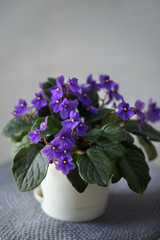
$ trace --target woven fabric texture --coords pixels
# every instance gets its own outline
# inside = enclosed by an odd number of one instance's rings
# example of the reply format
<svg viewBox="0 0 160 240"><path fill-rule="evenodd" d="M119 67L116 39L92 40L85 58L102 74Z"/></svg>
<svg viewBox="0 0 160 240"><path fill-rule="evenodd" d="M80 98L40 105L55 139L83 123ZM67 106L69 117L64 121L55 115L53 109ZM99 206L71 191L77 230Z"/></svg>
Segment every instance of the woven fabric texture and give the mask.
<svg viewBox="0 0 160 240"><path fill-rule="evenodd" d="M93 221L81 223L66 222L53 219L45 215L41 209L39 203L34 199L33 192L23 193L19 193L11 175L11 163L6 163L0 166L0 239L3 240L106 240L154 240L160 238L160 169L152 168L151 173L152 179L146 192L141 196L131 192L128 188L126 182L122 180L117 184L111 186L108 204L105 213L99 218Z"/></svg>

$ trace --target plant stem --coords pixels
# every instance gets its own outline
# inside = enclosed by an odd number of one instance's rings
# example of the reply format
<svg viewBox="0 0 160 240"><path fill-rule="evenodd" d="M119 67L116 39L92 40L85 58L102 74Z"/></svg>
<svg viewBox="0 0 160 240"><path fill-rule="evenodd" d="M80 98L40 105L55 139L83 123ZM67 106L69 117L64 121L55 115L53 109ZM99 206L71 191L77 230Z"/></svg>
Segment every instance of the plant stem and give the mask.
<svg viewBox="0 0 160 240"><path fill-rule="evenodd" d="M102 106L101 104L100 109L102 109L105 103L108 93L109 92L106 92L104 98L99 100L103 101L102 102Z"/></svg>
<svg viewBox="0 0 160 240"><path fill-rule="evenodd" d="M25 118L26 119L28 123L32 125L32 123L28 117L27 114L24 114Z"/></svg>
<svg viewBox="0 0 160 240"><path fill-rule="evenodd" d="M47 141L45 136L43 136L43 139L46 145L50 145L49 144Z"/></svg>
<svg viewBox="0 0 160 240"><path fill-rule="evenodd" d="M52 117L55 118L55 117L52 110L51 106L48 104L49 109Z"/></svg>

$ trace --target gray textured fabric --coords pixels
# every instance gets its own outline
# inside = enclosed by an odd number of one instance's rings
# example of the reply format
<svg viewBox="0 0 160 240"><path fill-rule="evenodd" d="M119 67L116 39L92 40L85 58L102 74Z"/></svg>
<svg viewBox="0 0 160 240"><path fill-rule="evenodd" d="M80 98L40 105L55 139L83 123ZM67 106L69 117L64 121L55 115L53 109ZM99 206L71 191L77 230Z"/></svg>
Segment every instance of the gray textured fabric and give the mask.
<svg viewBox="0 0 160 240"><path fill-rule="evenodd" d="M19 193L10 173L11 163L0 165L0 240L53 240L51 239L59 240L105 240L103 239L112 240L154 240L160 237L160 169L156 169L154 168L151 170L152 180L143 196L139 196L129 190L125 182L126 181L121 181L117 184L111 186L109 200L105 213L99 218L93 221L81 223L66 222L55 220L45 215L42 211L38 202L33 198L33 192L23 193Z"/></svg>

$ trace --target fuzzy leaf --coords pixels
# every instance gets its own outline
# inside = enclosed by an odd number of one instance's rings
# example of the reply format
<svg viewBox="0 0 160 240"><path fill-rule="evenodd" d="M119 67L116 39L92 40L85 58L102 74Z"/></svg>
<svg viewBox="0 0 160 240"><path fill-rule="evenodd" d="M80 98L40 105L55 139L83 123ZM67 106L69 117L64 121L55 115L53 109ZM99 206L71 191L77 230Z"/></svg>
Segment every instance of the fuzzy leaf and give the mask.
<svg viewBox="0 0 160 240"><path fill-rule="evenodd" d="M120 170L121 176L125 178L127 182L129 187L135 192L141 194L145 191L150 180L151 179L149 175L149 168L145 160L145 158L143 152L139 148L134 145L134 146L132 149L131 147L127 149L127 151L124 157L121 158L117 163Z"/></svg>
<svg viewBox="0 0 160 240"><path fill-rule="evenodd" d="M100 137L97 141L97 147L99 146L103 147L103 151L105 151L105 152L111 161L112 160L117 159L125 154L126 150L124 146L119 142L115 140L111 141L104 137Z"/></svg>
<svg viewBox="0 0 160 240"><path fill-rule="evenodd" d="M122 177L122 176L118 167L119 166L114 166L113 169L113 173L111 181L113 183L117 183Z"/></svg>
<svg viewBox="0 0 160 240"><path fill-rule="evenodd" d="M87 125L89 123L96 122L105 118L106 118L106 116L112 112L112 109L108 109L104 108L105 109L101 109L97 112L99 113L93 117L95 118L89 118L91 119L87 120Z"/></svg>
<svg viewBox="0 0 160 240"><path fill-rule="evenodd" d="M149 161L150 160L154 160L157 156L157 152L155 146L147 139L143 137L139 136L138 135L138 139L140 143L144 148L148 156Z"/></svg>
<svg viewBox="0 0 160 240"><path fill-rule="evenodd" d="M31 129L31 124L28 123L23 115L21 115L16 119L18 120L12 119L10 120L3 129L2 133L5 137L9 137L16 141L20 141L25 134Z"/></svg>
<svg viewBox="0 0 160 240"><path fill-rule="evenodd" d="M16 155L13 160L13 162L12 171L14 179L20 191L25 192L25 191L29 191L33 189L39 185L45 177L47 172L48 166L48 162L47 162L45 157L41 155L40 151L43 147L43 145L38 143L33 143L35 144L31 144L26 147L21 149Z"/></svg>
<svg viewBox="0 0 160 240"><path fill-rule="evenodd" d="M102 123L103 125L108 123L115 124L122 121L123 120L119 117L118 116L116 112L112 112L106 116L102 121Z"/></svg>
<svg viewBox="0 0 160 240"><path fill-rule="evenodd" d="M95 128L96 129L91 130L87 132L86 131L86 136L82 139L84 139L84 141L93 143L97 141L101 134L101 130L99 130Z"/></svg>
<svg viewBox="0 0 160 240"><path fill-rule="evenodd" d="M105 153L105 152L95 148L91 148L87 150L83 155L79 156L77 163L78 164L80 176L81 176L83 180L87 182L87 183L96 184L100 186L107 186L108 184L109 179L111 178L112 170L112 166L111 162Z"/></svg>
<svg viewBox="0 0 160 240"><path fill-rule="evenodd" d="M84 192L84 191L88 185L89 184L85 182L80 176L78 171L78 167L76 166L76 168L72 170L70 170L69 174L67 176L68 179L74 188L80 193ZM73 162L76 164L77 160L79 156L78 154L74 153L73 155L72 153Z"/></svg>
<svg viewBox="0 0 160 240"><path fill-rule="evenodd" d="M132 132L133 134L142 136L149 139L149 140L156 141L160 141L160 132L158 131L150 125L148 123L144 122L141 125L141 127L142 133L140 133L138 128L138 124L136 120L131 120L127 122L124 126L124 128L128 131Z"/></svg>

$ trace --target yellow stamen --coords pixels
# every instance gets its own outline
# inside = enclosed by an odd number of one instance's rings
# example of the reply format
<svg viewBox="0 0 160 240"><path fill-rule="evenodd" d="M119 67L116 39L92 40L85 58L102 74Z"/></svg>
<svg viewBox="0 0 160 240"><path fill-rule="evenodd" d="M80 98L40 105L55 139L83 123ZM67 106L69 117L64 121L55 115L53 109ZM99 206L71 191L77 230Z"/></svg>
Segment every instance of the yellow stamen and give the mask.
<svg viewBox="0 0 160 240"><path fill-rule="evenodd" d="M82 124L80 124L79 127L82 127Z"/></svg>
<svg viewBox="0 0 160 240"><path fill-rule="evenodd" d="M89 111L90 109L91 108L87 107L86 110Z"/></svg>
<svg viewBox="0 0 160 240"><path fill-rule="evenodd" d="M55 90L60 91L60 89L58 88Z"/></svg>
<svg viewBox="0 0 160 240"><path fill-rule="evenodd" d="M109 82L109 79L104 80L107 82Z"/></svg>
<svg viewBox="0 0 160 240"><path fill-rule="evenodd" d="M74 119L70 120L73 122L74 122Z"/></svg>
<svg viewBox="0 0 160 240"><path fill-rule="evenodd" d="M122 109L125 111L128 109L126 108Z"/></svg>
<svg viewBox="0 0 160 240"><path fill-rule="evenodd" d="M14 110L14 115L16 115L16 112Z"/></svg>
<svg viewBox="0 0 160 240"><path fill-rule="evenodd" d="M42 98L38 97L38 101L39 100Z"/></svg>
<svg viewBox="0 0 160 240"><path fill-rule="evenodd" d="M47 126L45 125L47 124L43 123L44 126Z"/></svg>
<svg viewBox="0 0 160 240"><path fill-rule="evenodd" d="M57 100L56 99L56 103L59 103L61 101Z"/></svg>
<svg viewBox="0 0 160 240"><path fill-rule="evenodd" d="M84 93L83 96L86 97L87 95L88 94Z"/></svg>
<svg viewBox="0 0 160 240"><path fill-rule="evenodd" d="M74 81L70 81L71 85L73 82Z"/></svg>
<svg viewBox="0 0 160 240"><path fill-rule="evenodd" d="M35 132L34 130L34 134L37 134L36 130Z"/></svg>
<svg viewBox="0 0 160 240"><path fill-rule="evenodd" d="M65 151L64 149L64 153L67 153L66 149Z"/></svg>
<svg viewBox="0 0 160 240"><path fill-rule="evenodd" d="M54 151L55 149L57 148L53 146Z"/></svg>
<svg viewBox="0 0 160 240"><path fill-rule="evenodd" d="M69 107L67 106L69 105L64 105L65 108Z"/></svg>
<svg viewBox="0 0 160 240"><path fill-rule="evenodd" d="M65 136L62 136L62 139L65 139Z"/></svg>
<svg viewBox="0 0 160 240"><path fill-rule="evenodd" d="M67 161L62 162L65 163L67 163Z"/></svg>
<svg viewBox="0 0 160 240"><path fill-rule="evenodd" d="M22 107L26 105L22 104L21 104Z"/></svg>

